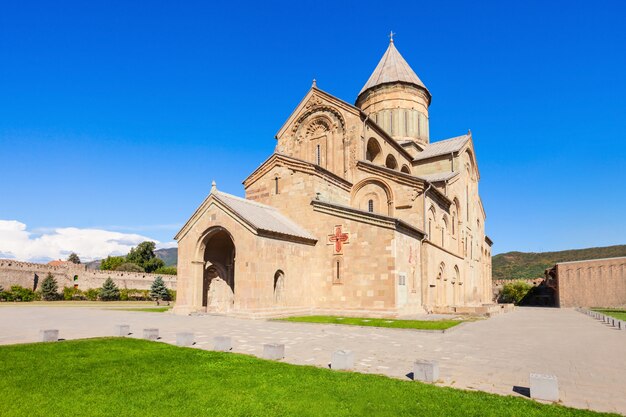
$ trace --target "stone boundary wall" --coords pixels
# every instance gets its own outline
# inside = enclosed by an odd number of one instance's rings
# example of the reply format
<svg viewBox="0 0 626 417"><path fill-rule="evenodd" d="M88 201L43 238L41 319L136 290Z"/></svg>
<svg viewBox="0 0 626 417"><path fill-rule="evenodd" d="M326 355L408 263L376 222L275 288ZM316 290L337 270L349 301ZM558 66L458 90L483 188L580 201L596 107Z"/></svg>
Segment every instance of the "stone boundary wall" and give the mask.
<svg viewBox="0 0 626 417"><path fill-rule="evenodd" d="M149 289L156 276L161 276L169 289L176 290L176 275L153 274L140 272L106 271L87 269L86 265L69 263L58 266L18 261L7 259L0 259L0 284L7 290L13 285L19 285L26 288L37 290L49 272L53 274L60 288L77 286L81 291L93 288L100 288L106 279L110 277L119 288L138 289Z"/></svg>
<svg viewBox="0 0 626 417"><path fill-rule="evenodd" d="M558 307L626 307L626 257L594 260L562 263L556 264L557 295Z"/></svg>

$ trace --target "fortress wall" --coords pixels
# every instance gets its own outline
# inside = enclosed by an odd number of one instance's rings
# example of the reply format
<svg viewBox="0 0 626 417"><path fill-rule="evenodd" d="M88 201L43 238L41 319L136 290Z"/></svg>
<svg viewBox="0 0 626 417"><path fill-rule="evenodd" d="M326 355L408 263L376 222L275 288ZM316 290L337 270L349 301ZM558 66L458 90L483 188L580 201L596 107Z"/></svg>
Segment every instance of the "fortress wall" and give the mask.
<svg viewBox="0 0 626 417"><path fill-rule="evenodd" d="M626 307L626 257L563 263L557 264L557 292L560 307Z"/></svg>
<svg viewBox="0 0 626 417"><path fill-rule="evenodd" d="M161 276L169 289L176 289L176 275L153 274L140 272L106 271L88 269L82 264L67 264L59 266L0 259L0 284L7 290L13 285L19 285L26 288L38 289L48 273L52 273L57 281L60 289L76 285L82 290L101 287L105 280L110 277L120 288L139 289L149 289L156 276Z"/></svg>

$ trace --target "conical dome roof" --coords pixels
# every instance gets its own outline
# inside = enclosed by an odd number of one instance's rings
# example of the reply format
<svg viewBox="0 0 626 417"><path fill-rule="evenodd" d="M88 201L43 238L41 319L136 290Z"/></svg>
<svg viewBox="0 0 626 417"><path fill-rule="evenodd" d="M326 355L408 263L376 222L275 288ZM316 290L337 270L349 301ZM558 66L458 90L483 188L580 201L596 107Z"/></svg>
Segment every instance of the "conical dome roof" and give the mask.
<svg viewBox="0 0 626 417"><path fill-rule="evenodd" d="M426 87L396 48L392 39L389 44L388 48L372 74L360 92L359 96L368 90L379 85L384 84L398 82L412 84L427 91L430 96Z"/></svg>

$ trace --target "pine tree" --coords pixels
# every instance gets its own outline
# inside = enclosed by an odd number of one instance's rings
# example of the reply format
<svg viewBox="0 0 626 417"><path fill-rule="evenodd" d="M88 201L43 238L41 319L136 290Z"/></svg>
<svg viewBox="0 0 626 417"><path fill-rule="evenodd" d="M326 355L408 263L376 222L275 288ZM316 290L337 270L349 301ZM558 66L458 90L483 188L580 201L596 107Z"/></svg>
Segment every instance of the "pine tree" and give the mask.
<svg viewBox="0 0 626 417"><path fill-rule="evenodd" d="M71 262L75 264L81 264L81 261L79 257L76 253L73 252L68 256L67 261Z"/></svg>
<svg viewBox="0 0 626 417"><path fill-rule="evenodd" d="M161 300L165 301L169 301L170 297L169 293L161 276L156 277L151 286L150 293L151 298L157 302L157 305Z"/></svg>
<svg viewBox="0 0 626 417"><path fill-rule="evenodd" d="M57 281L50 272L42 282L41 287L41 292L43 300L47 301L51 301L55 300L59 298Z"/></svg>
<svg viewBox="0 0 626 417"><path fill-rule="evenodd" d="M109 276L105 281L100 291L100 299L104 301L110 301L119 300L120 296L120 292L117 286Z"/></svg>

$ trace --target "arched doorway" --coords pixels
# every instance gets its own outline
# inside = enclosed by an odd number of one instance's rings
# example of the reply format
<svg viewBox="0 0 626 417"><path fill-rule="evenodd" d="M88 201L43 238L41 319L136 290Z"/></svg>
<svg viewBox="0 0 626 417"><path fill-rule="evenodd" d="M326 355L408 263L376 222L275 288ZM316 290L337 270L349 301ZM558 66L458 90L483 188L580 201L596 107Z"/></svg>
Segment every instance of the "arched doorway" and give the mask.
<svg viewBox="0 0 626 417"><path fill-rule="evenodd" d="M207 312L213 312L222 313L230 311L234 305L235 283L235 246L232 237L225 229L219 228L205 237L204 251L203 262L204 260L202 299L202 304L206 309Z"/></svg>

